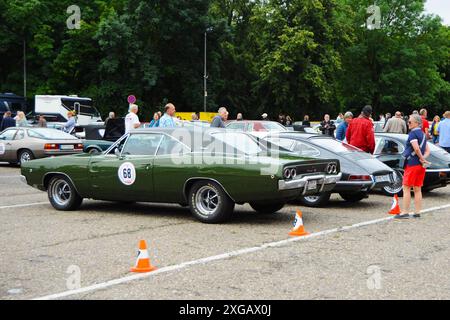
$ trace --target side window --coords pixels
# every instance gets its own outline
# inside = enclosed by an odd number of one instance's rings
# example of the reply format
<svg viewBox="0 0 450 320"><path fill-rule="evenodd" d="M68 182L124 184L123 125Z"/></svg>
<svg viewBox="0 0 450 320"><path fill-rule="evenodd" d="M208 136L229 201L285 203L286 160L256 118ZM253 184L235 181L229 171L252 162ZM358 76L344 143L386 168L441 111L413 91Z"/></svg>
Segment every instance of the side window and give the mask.
<svg viewBox="0 0 450 320"><path fill-rule="evenodd" d="M4 140L8 141L13 140L15 133L16 135L17 130L6 130L8 131L4 131L0 136L0 140Z"/></svg>
<svg viewBox="0 0 450 320"><path fill-rule="evenodd" d="M320 155L320 151L317 149L311 146L301 142L297 142L293 149L293 151L298 153L302 156L307 157L319 157Z"/></svg>
<svg viewBox="0 0 450 320"><path fill-rule="evenodd" d="M399 154L403 153L405 149L403 145L394 140L388 139L383 139L380 143L380 148L379 146L380 153L378 154Z"/></svg>
<svg viewBox="0 0 450 320"><path fill-rule="evenodd" d="M189 148L184 145L180 142L170 137L166 136L165 135L158 150L157 154L158 156L165 155L179 155L190 152Z"/></svg>
<svg viewBox="0 0 450 320"><path fill-rule="evenodd" d="M25 135L24 134L24 130L18 130L16 135L14 139L15 140L20 140L24 139Z"/></svg>
<svg viewBox="0 0 450 320"><path fill-rule="evenodd" d="M232 123L227 127L228 129L239 130L244 131L246 127L246 124L244 123L235 122L233 123Z"/></svg>
<svg viewBox="0 0 450 320"><path fill-rule="evenodd" d="M122 155L128 155L149 156L153 156L155 155L160 144L162 138L162 134L132 134L128 139L122 150Z"/></svg>

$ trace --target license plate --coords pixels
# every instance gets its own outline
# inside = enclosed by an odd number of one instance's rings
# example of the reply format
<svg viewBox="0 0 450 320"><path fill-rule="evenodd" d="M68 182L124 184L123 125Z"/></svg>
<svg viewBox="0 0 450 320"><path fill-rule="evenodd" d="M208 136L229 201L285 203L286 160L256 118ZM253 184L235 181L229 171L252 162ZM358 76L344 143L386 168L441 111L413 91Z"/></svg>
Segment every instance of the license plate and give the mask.
<svg viewBox="0 0 450 320"><path fill-rule="evenodd" d="M61 145L60 148L62 150L74 150L74 146L72 145Z"/></svg>
<svg viewBox="0 0 450 320"><path fill-rule="evenodd" d="M316 190L317 188L318 183L317 180L313 180L308 182L308 186L307 189L310 190Z"/></svg>
<svg viewBox="0 0 450 320"><path fill-rule="evenodd" d="M376 176L375 178L375 182L378 183L387 182L391 182L390 176L388 175L384 175L382 176Z"/></svg>

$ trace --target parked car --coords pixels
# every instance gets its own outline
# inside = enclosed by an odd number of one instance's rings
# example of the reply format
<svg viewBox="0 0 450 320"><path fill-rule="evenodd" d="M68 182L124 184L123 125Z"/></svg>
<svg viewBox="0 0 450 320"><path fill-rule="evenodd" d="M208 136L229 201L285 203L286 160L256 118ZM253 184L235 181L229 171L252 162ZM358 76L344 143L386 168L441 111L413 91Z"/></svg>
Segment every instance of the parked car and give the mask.
<svg viewBox="0 0 450 320"><path fill-rule="evenodd" d="M357 202L367 198L370 191L375 188L379 188L393 184L393 170L369 154L347 144L323 135L298 133L280 133L267 136L265 140L271 143L279 146L299 156L309 157L319 159L326 159L331 158L340 160L342 177L333 190L316 195L304 195L299 198L304 205L312 207L320 207L325 206L328 202L332 193L338 193L345 200L351 202Z"/></svg>
<svg viewBox="0 0 450 320"><path fill-rule="evenodd" d="M383 133L376 133L376 141L375 156L381 161L393 169L394 169L394 181L391 185L383 187L382 190L385 194L391 196L397 194L401 196L403 192L402 187L404 169L400 167L401 158L406 146L408 135ZM450 154L443 149L429 142L428 143L431 150L431 154L428 160L432 163L431 167L427 169L423 190L426 192L439 188L446 187L450 181Z"/></svg>
<svg viewBox="0 0 450 320"><path fill-rule="evenodd" d="M22 164L34 159L49 157L53 156L70 155L83 152L83 146L82 141L70 135L55 129L41 128L10 128L0 133L0 161L4 162L8 162L12 164Z"/></svg>
<svg viewBox="0 0 450 320"><path fill-rule="evenodd" d="M85 139L83 143L84 145L83 151L87 153L100 153L107 150L109 148L119 139L124 135L125 131L125 124L123 118L119 118L117 119L111 119L105 124L93 124L85 126L79 126L74 130L78 131L82 130L84 133Z"/></svg>
<svg viewBox="0 0 450 320"><path fill-rule="evenodd" d="M248 121L250 120L239 121L233 120L235 121L229 121L225 124L227 129L235 130L245 132L251 132L255 136L262 138L272 132L287 132L289 131L286 127L281 124L277 122L271 121Z"/></svg>
<svg viewBox="0 0 450 320"><path fill-rule="evenodd" d="M340 178L339 160L315 160L287 155L272 157L269 150L248 134L217 129L207 129L200 133L192 129L140 129L124 136L102 154L85 154L55 159L36 160L22 165L22 174L26 183L48 193L49 199L55 209L65 211L78 209L84 198L110 201L176 203L190 207L192 214L199 220L206 223L219 223L230 219L236 204L248 203L259 213L274 213L280 210L286 202L297 198L299 194L314 194L331 190Z"/></svg>

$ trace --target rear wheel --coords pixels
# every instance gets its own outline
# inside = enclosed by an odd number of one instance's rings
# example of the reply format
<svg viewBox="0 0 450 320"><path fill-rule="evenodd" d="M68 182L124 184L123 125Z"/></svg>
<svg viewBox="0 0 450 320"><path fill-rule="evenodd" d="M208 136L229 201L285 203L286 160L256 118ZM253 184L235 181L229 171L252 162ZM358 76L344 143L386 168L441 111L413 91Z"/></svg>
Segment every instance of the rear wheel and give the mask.
<svg viewBox="0 0 450 320"><path fill-rule="evenodd" d="M400 197L404 196L403 195L403 173L399 170L394 170L394 175L393 173L394 180L395 181L391 184L382 188L382 191L385 195L393 197L393 196L397 195Z"/></svg>
<svg viewBox="0 0 450 320"><path fill-rule="evenodd" d="M101 153L101 151L96 148L90 148L92 149L88 149L87 152L92 155L95 155Z"/></svg>
<svg viewBox="0 0 450 320"><path fill-rule="evenodd" d="M83 199L80 197L75 188L69 180L69 179L63 176L56 176L51 179L48 188L48 197L50 202L54 208L60 211L70 211L77 210L81 206Z"/></svg>
<svg viewBox="0 0 450 320"><path fill-rule="evenodd" d="M329 202L331 195L330 191L322 194L307 196L301 196L300 198L300 202L304 205L308 207L317 207L315 208L326 206Z"/></svg>
<svg viewBox="0 0 450 320"><path fill-rule="evenodd" d="M368 197L367 193L363 192L359 192L355 193L340 193L340 195L345 201L353 203L359 202L364 199Z"/></svg>
<svg viewBox="0 0 450 320"><path fill-rule="evenodd" d="M22 164L30 161L34 159L35 159L34 155L32 151L27 149L23 149L25 150L21 150L18 155L18 164Z"/></svg>
<svg viewBox="0 0 450 320"><path fill-rule="evenodd" d="M199 181L193 185L189 193L189 204L192 214L199 220L204 223L209 223L211 224L224 222L230 220L234 210L235 204L231 198L227 194L219 184L209 181Z"/></svg>
<svg viewBox="0 0 450 320"><path fill-rule="evenodd" d="M285 205L285 203L250 203L250 205L257 213L264 214L272 214L276 213L282 209Z"/></svg>

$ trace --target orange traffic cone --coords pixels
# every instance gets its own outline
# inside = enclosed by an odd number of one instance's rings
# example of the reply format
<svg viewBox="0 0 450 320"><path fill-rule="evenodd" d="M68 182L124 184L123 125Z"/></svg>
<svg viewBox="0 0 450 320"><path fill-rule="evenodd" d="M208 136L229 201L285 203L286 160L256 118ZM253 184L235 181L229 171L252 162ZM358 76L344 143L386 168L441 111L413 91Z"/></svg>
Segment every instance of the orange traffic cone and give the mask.
<svg viewBox="0 0 450 320"><path fill-rule="evenodd" d="M156 267L152 266L150 260L146 242L145 240L141 240L139 246L139 250L136 265L135 267L131 268L131 272L138 273L145 273L153 271L157 269Z"/></svg>
<svg viewBox="0 0 450 320"><path fill-rule="evenodd" d="M297 210L296 214L296 218L294 224L294 229L288 234L291 236L300 237L309 235L309 233L305 231L304 225L303 223L302 212L299 210Z"/></svg>
<svg viewBox="0 0 450 320"><path fill-rule="evenodd" d="M393 203L390 211L389 212L390 215L396 215L401 214L401 211L399 203L399 199L398 195L395 195L393 199Z"/></svg>

